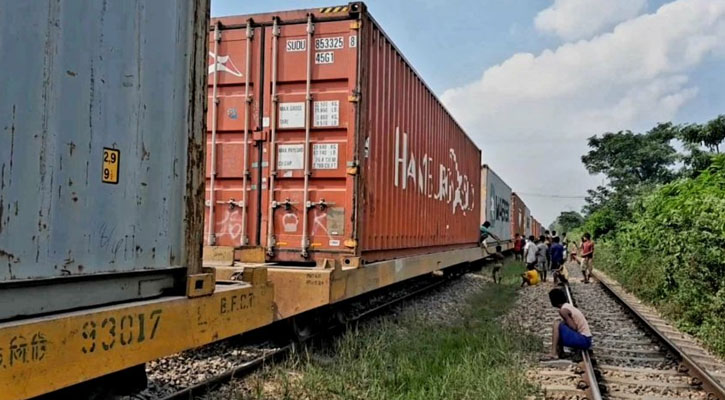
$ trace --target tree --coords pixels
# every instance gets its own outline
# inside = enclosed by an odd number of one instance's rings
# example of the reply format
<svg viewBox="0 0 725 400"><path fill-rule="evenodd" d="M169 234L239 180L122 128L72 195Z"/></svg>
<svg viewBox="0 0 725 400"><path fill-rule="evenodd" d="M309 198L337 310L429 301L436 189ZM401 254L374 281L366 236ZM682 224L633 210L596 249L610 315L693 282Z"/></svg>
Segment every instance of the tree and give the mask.
<svg viewBox="0 0 725 400"><path fill-rule="evenodd" d="M725 115L719 115L718 117L704 124L688 124L680 127L678 137L683 143L687 153L682 155L682 160L685 166L682 172L684 176L694 177L709 167L712 162L712 156L720 153L720 147L725 139Z"/></svg>
<svg viewBox="0 0 725 400"><path fill-rule="evenodd" d="M583 211L587 217L587 229L597 236L604 235L613 230L632 215L631 208L632 199L658 185L669 182L678 177L673 165L679 160L679 156L672 143L680 132L679 127L669 123L662 123L642 135L629 131L622 131L615 133L608 132L600 136L593 136L588 139L589 152L582 157L582 161L590 174L603 174L607 179L608 184L589 191Z"/></svg>
<svg viewBox="0 0 725 400"><path fill-rule="evenodd" d="M678 136L686 143L705 146L711 153L720 154L720 146L725 139L725 115L720 115L705 124L691 124L680 127Z"/></svg>
<svg viewBox="0 0 725 400"><path fill-rule="evenodd" d="M671 168L677 160L677 152L671 143L678 133L678 129L670 123L661 123L645 134L636 134L630 131L621 131L617 133L606 133L600 137L595 135L588 139L588 144L591 149L586 155L582 156L582 161L590 174L605 174L613 191L624 191L642 184L655 184L666 183L672 180L676 175Z"/></svg>
<svg viewBox="0 0 725 400"><path fill-rule="evenodd" d="M576 228L580 226L584 223L584 217L576 211L563 211L556 219L552 225L552 229L558 232L569 232Z"/></svg>

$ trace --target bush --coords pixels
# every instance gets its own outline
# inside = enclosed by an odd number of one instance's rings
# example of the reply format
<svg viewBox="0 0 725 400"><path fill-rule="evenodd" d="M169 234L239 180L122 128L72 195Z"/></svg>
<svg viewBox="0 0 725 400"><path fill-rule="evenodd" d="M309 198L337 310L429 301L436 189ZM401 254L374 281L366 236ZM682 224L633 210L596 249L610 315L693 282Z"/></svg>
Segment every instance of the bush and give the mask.
<svg viewBox="0 0 725 400"><path fill-rule="evenodd" d="M633 214L630 220L620 225L614 235L598 249L598 263L615 276L623 285L643 299L653 303L665 314L674 319L680 328L703 339L718 353L725 355L725 335L720 334L725 330L725 156L713 157L713 164L696 178L680 180L663 186L649 195L640 198L633 207Z"/></svg>

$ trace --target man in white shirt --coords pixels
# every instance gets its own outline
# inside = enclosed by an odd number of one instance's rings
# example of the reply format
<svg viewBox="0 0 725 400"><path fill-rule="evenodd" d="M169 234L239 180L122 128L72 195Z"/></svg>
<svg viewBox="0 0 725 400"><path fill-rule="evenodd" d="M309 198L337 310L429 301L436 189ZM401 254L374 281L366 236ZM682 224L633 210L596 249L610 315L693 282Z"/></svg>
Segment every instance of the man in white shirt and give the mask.
<svg viewBox="0 0 725 400"><path fill-rule="evenodd" d="M524 260L527 264L527 266L532 265L535 269L537 261L537 253L538 249L534 241L534 237L535 236L531 235L526 242L524 249Z"/></svg>

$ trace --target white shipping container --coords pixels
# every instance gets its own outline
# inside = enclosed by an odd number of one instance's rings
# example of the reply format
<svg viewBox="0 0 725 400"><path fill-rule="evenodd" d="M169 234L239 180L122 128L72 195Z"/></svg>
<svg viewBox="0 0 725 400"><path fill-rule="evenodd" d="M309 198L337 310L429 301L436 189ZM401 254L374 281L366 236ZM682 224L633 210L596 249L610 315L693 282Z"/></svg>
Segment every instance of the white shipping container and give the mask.
<svg viewBox="0 0 725 400"><path fill-rule="evenodd" d="M481 172L481 195L482 203L481 224L486 221L490 222L491 226L489 230L505 242L512 241L511 228L512 207L511 202L512 188L502 180L488 165L483 165ZM486 242L491 243L495 242L494 238L489 238Z"/></svg>

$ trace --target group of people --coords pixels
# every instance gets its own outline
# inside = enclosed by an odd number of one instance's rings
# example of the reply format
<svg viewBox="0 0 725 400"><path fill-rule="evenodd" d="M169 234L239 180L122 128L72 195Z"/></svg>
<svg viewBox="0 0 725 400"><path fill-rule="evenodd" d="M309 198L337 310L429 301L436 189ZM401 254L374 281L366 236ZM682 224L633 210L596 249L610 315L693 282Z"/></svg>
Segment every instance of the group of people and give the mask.
<svg viewBox="0 0 725 400"><path fill-rule="evenodd" d="M527 270L522 276L521 286L539 284L541 280L546 281L548 272L552 271L552 278L555 284L564 284L568 282L569 276L565 261L568 255L569 260L580 264L583 271L583 283L589 283L593 266L594 244L589 233L583 234L580 244L568 240L564 232L561 239L554 231L547 231L538 238L531 235L527 240L521 235L516 232L514 240L514 257L525 262ZM549 299L552 306L558 308L561 319L554 320L551 351L542 361L555 360L562 356L564 347L585 350L591 349L592 343L592 335L587 321L582 312L569 302L565 292L560 288L554 288L549 293ZM503 265L504 256L501 250L501 246L497 244L494 256L493 279L497 284L501 282L500 272ZM490 224L486 221L481 227L481 238L482 244L489 235L499 242L501 240L489 231Z"/></svg>
<svg viewBox="0 0 725 400"><path fill-rule="evenodd" d="M537 238L532 235L526 239L520 234L515 234L514 243L514 257L525 262L527 270L522 276L522 285L535 285L542 281L546 281L550 271L555 284L563 284L568 282L569 274L565 261L568 255L569 261L575 262L581 265L585 283L589 283L593 265L592 263L594 248L594 244L589 233L585 233L581 239L581 244L568 240L564 232L561 239L555 231L547 231ZM582 253L577 256L578 250Z"/></svg>

